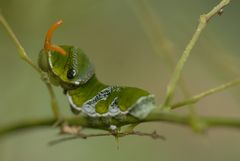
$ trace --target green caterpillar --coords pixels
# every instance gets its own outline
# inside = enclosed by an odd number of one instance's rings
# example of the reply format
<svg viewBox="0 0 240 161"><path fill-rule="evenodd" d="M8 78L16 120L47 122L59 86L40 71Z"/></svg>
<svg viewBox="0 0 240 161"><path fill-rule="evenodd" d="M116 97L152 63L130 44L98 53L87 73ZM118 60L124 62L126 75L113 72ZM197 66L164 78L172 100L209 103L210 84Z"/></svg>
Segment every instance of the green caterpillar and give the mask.
<svg viewBox="0 0 240 161"><path fill-rule="evenodd" d="M93 66L81 49L72 46L62 45L59 46L51 44L51 39L54 31L58 28L62 21L60 20L49 29L46 36L44 47L40 52L39 57L39 66L41 70L47 73L52 84L61 86L64 90L68 98L72 111L76 114L80 114L96 120L113 119L120 121L124 120L124 116L130 115L137 119L144 119L155 107L155 100L153 95L146 91L141 89L132 87L112 86L106 85L102 83L97 79ZM114 127L114 125L109 124L109 127Z"/></svg>

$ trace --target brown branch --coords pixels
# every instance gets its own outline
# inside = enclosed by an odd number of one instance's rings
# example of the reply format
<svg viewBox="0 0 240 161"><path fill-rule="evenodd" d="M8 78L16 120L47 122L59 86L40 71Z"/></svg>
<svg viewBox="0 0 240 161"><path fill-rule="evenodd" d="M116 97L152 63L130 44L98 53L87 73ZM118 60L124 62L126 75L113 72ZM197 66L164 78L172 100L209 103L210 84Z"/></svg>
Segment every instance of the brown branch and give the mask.
<svg viewBox="0 0 240 161"><path fill-rule="evenodd" d="M49 145L52 146L66 141L78 139L85 139L93 137L106 136L114 136L116 138L128 136L134 135L132 136L145 136L149 137L153 139L158 139L165 140L165 137L161 135L160 135L155 131L151 132L153 133L148 133L137 131L132 131L130 132L125 132L109 133L111 132L105 133L88 134L86 134L80 133L75 135L62 138L49 142Z"/></svg>

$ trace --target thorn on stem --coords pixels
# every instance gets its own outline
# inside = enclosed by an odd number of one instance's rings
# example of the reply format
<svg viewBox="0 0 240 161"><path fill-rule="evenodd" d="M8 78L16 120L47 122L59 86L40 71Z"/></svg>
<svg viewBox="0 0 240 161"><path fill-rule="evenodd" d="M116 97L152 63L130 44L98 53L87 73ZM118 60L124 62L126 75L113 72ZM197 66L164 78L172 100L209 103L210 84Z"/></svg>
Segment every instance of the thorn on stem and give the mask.
<svg viewBox="0 0 240 161"><path fill-rule="evenodd" d="M218 11L217 15L218 13L218 16L221 16L224 12L223 8L222 8Z"/></svg>

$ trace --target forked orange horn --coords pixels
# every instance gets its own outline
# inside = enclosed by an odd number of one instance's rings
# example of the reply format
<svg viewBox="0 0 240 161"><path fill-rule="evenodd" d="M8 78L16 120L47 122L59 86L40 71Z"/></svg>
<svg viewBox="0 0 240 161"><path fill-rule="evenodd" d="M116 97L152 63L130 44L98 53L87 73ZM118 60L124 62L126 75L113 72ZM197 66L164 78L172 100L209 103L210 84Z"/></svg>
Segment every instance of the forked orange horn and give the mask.
<svg viewBox="0 0 240 161"><path fill-rule="evenodd" d="M65 50L59 46L52 44L51 43L52 36L54 31L63 23L63 20L59 20L59 21L52 25L49 29L46 35L44 46L45 49L48 50L59 52L60 54L65 55L67 54Z"/></svg>

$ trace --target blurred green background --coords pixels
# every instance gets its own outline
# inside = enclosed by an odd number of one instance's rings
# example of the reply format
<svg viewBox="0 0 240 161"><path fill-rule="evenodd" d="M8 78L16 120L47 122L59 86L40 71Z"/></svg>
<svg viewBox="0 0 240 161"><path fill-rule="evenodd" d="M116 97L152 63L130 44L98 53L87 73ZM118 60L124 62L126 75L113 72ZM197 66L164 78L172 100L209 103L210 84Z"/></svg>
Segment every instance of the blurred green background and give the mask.
<svg viewBox="0 0 240 161"><path fill-rule="evenodd" d="M99 79L106 83L141 87L156 95L159 104L162 100L172 69L168 62L169 52L174 52L173 62L176 62L195 29L198 22L199 15L208 11L220 1L216 0L200 0L196 1L188 0L106 0L71 0L67 1L59 0L0 0L0 8L19 39L32 59L36 62L39 50L43 47L43 43L46 31L55 22L60 19L64 19L64 24L56 31L53 42L57 44L67 44L81 47L94 63ZM78 160L87 161L107 161L134 160L143 161L147 160L154 161L160 160L167 161L200 161L204 160L219 161L238 161L240 157L240 131L235 129L211 129L204 135L195 134L189 128L163 123L150 123L141 125L136 129L150 132L155 129L167 138L166 142L142 137L125 137L120 139L119 150L113 137L99 137L86 140L77 140L65 142L50 148L47 143L57 138L58 129L38 129L14 134L0 139L0 161L41 161L45 160L72 161ZM234 1L224 11L223 15L216 18L210 22L194 49L190 58L184 70L184 79L191 94L195 94L235 78L239 75L240 64L239 47L240 23L239 19L240 11L240 1ZM0 127L24 119L51 116L49 97L47 90L36 72L28 65L19 58L15 47L1 26L0 29ZM197 112L202 115L240 117L240 94L238 87L208 97L196 105ZM62 93L62 89L56 88L57 97L61 107L61 111L66 115L71 115L66 97ZM176 100L183 99L182 92L178 90ZM188 113L187 107L176 111L182 113Z"/></svg>

